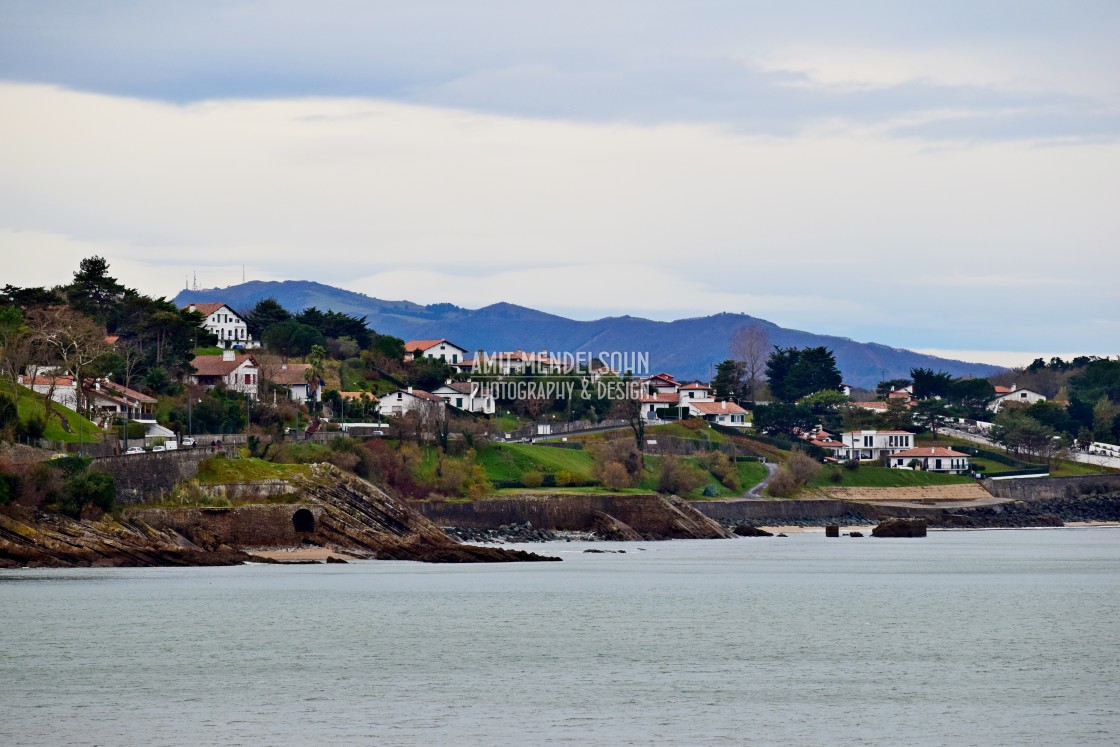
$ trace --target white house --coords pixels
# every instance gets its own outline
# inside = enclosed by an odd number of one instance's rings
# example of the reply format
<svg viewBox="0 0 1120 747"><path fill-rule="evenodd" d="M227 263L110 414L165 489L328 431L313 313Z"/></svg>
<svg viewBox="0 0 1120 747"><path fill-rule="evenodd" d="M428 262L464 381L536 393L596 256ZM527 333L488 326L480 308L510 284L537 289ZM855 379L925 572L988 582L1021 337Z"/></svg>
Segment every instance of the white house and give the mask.
<svg viewBox="0 0 1120 747"><path fill-rule="evenodd" d="M484 384L469 381L463 382L449 381L430 393L441 398L450 406L469 412L491 415L496 411L495 399L489 387Z"/></svg>
<svg viewBox="0 0 1120 747"><path fill-rule="evenodd" d="M696 401L712 401L712 387L698 382L693 382L679 387L679 398L682 405Z"/></svg>
<svg viewBox="0 0 1120 747"><path fill-rule="evenodd" d="M310 400L321 401L322 380L307 382L307 373L311 368L311 364L296 363L290 364L281 362L279 370L274 373L271 379L272 383L287 388L289 399L301 404L305 403Z"/></svg>
<svg viewBox="0 0 1120 747"><path fill-rule="evenodd" d="M411 411L418 411L433 407L442 411L447 409L445 399L428 392L410 387L406 390L399 390L382 397L378 403L379 414L384 417L397 417L402 416Z"/></svg>
<svg viewBox="0 0 1120 747"><path fill-rule="evenodd" d="M951 449L940 447L921 447L895 452L889 456L889 467L900 469L912 468L913 463L917 461L917 468L922 470L958 474L966 474L970 472L969 455Z"/></svg>
<svg viewBox="0 0 1120 747"><path fill-rule="evenodd" d="M463 361L467 350L445 339L436 340L413 340L405 343L405 355L404 360L408 362L420 357L442 360L451 365L457 365Z"/></svg>
<svg viewBox="0 0 1120 747"><path fill-rule="evenodd" d="M40 395L50 396L53 401L72 410L78 410L76 379L72 376L62 376L54 374L35 373L34 375L26 375L18 377L18 383Z"/></svg>
<svg viewBox="0 0 1120 747"><path fill-rule="evenodd" d="M248 332L247 325L243 318L227 305L222 303L203 303L199 304L189 304L183 307L189 311L196 311L205 317L201 326L218 337L218 346L226 349L241 348L250 349L259 347L260 343L252 339Z"/></svg>
<svg viewBox="0 0 1120 747"><path fill-rule="evenodd" d="M863 460L876 460L882 456L909 449L914 448L914 435L910 432L899 430L878 431L872 430L846 432L842 434L842 441L847 451L837 455L845 458Z"/></svg>
<svg viewBox="0 0 1120 747"><path fill-rule="evenodd" d="M1010 388L998 387L996 395L987 405L987 409L993 412L998 412L1003 405L1012 402L1018 403L1028 406L1040 401L1046 401L1047 398L1041 394L1025 388L1019 389L1013 384Z"/></svg>
<svg viewBox="0 0 1120 747"><path fill-rule="evenodd" d="M208 387L224 384L230 390L248 394L254 400L258 398L259 384L259 366L251 354L237 354L232 350L225 350L221 356L195 356L191 365L197 370L190 378L192 383Z"/></svg>
<svg viewBox="0 0 1120 747"><path fill-rule="evenodd" d="M705 400L682 400L681 405L687 407L690 415L696 417L700 417L712 423L734 427L746 427L750 425L747 419L748 411L733 402Z"/></svg>

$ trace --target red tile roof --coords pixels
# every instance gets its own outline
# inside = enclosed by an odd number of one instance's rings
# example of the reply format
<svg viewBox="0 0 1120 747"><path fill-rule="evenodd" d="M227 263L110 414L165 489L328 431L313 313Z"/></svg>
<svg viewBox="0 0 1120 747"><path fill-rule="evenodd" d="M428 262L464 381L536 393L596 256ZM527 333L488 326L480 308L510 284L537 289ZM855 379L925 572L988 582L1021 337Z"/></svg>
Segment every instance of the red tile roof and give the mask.
<svg viewBox="0 0 1120 747"><path fill-rule="evenodd" d="M888 410L888 403L879 401L865 401L861 402L852 402L853 405L864 409L875 410Z"/></svg>
<svg viewBox="0 0 1120 747"><path fill-rule="evenodd" d="M187 304L182 307L184 309L189 309L193 306L195 310L203 315L203 317L207 317L214 312L228 304L221 303L196 303L194 304Z"/></svg>
<svg viewBox="0 0 1120 747"><path fill-rule="evenodd" d="M698 411L705 415L728 414L746 414L747 410L732 402L691 401L687 401L688 406Z"/></svg>
<svg viewBox="0 0 1120 747"><path fill-rule="evenodd" d="M247 361L256 366L257 364L253 356L246 354L237 355L231 360L225 360L221 355L205 356L196 356L190 364L197 370L196 376L219 376L224 377Z"/></svg>
<svg viewBox="0 0 1120 747"><path fill-rule="evenodd" d="M279 369L274 371L272 378L273 383L283 386L303 385L307 383L305 376L307 371L311 368L311 364L296 363L283 366Z"/></svg>
<svg viewBox="0 0 1120 747"><path fill-rule="evenodd" d="M423 352L441 343L445 343L462 350L466 350L446 339L435 339L433 340L413 340L405 343L404 348L406 352Z"/></svg>
<svg viewBox="0 0 1120 747"><path fill-rule="evenodd" d="M694 382L681 386L680 389L685 390L711 390L710 386L702 384L699 382Z"/></svg>
<svg viewBox="0 0 1120 747"><path fill-rule="evenodd" d="M656 394L642 394L639 400L644 403L653 403L678 404L680 400L678 393L660 393Z"/></svg>
<svg viewBox="0 0 1120 747"><path fill-rule="evenodd" d="M949 458L966 457L970 455L947 448L941 447L920 447L894 453L889 456L893 458L897 457L906 458L943 457Z"/></svg>

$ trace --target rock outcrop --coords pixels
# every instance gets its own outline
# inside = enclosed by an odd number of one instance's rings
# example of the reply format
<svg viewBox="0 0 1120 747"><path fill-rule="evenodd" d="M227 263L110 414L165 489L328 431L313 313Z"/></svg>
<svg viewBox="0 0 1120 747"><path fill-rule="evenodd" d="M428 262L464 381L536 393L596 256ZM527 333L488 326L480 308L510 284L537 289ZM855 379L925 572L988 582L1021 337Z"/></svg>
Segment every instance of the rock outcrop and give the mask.
<svg viewBox="0 0 1120 747"><path fill-rule="evenodd" d="M732 537L730 530L696 510L690 503L678 497L649 494L617 495L556 492L503 496L467 502L427 501L413 504L427 517L442 526L477 529L494 529L501 526L529 522L536 528L551 531L594 532L599 536L601 528L620 538L648 540L667 539L711 539Z"/></svg>
<svg viewBox="0 0 1120 747"><path fill-rule="evenodd" d="M313 465L307 475L292 479L304 502L291 504L248 505L228 508L126 509L119 520L108 516L95 521L78 521L54 514L0 515L0 567L39 566L137 566L238 564L250 559L241 548L284 547L301 544L316 545L364 557L442 563L559 560L525 552L460 544L422 515L369 483L329 465Z"/></svg>
<svg viewBox="0 0 1120 747"><path fill-rule="evenodd" d="M872 536L877 537L907 538L927 536L927 524L924 519L904 518L890 518L883 521L872 530Z"/></svg>

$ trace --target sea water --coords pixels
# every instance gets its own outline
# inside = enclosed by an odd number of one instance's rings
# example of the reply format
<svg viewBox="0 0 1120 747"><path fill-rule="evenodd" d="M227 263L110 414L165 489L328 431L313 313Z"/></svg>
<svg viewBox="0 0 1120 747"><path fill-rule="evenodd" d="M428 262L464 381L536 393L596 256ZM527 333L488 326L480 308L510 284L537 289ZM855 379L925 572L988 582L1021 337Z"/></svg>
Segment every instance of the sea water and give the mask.
<svg viewBox="0 0 1120 747"><path fill-rule="evenodd" d="M787 744L1047 745L1117 744L1120 730L1120 529L932 532L926 539L826 539L820 531L775 538L647 543L553 543L520 547L563 557L564 563L445 565L369 561L344 565L0 571L0 745L694 745ZM626 553L583 553L589 548Z"/></svg>

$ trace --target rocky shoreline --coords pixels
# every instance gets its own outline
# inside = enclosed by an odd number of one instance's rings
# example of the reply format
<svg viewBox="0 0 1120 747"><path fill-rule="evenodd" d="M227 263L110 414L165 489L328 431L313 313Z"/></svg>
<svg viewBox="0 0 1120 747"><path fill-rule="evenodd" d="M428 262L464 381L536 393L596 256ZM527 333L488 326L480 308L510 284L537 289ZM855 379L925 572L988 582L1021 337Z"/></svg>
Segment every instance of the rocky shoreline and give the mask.
<svg viewBox="0 0 1120 747"><path fill-rule="evenodd" d="M895 511L898 515L925 519L930 528L946 529L961 528L1023 528L1060 527L1069 524L1094 522L1099 523L1120 522L1120 493L1058 498L1034 501L1011 501L994 505L945 509L928 508L918 509L893 509L888 506L875 506L873 511L865 513L855 510L828 517L784 517L774 522L759 519L749 520L721 519L720 523L733 530L740 527L764 527L774 525L821 528L831 525L846 527L859 527L874 526Z"/></svg>

